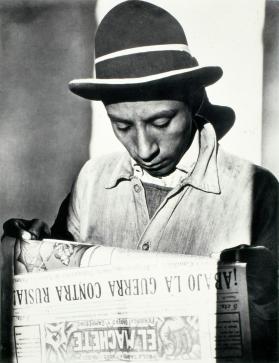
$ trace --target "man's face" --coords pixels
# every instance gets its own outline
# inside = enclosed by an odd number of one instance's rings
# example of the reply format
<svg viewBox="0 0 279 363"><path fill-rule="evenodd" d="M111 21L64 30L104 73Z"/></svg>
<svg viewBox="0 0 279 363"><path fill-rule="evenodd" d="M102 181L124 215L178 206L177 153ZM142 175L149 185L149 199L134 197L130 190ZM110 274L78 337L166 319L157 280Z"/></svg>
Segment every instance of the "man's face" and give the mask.
<svg viewBox="0 0 279 363"><path fill-rule="evenodd" d="M154 101L120 102L106 105L106 109L111 121L114 132L116 136L125 147L133 159L145 170L150 174L157 177L165 176L172 172L183 155L188 148L191 142L193 134L192 120L191 113L188 106L184 102L175 100L156 100Z"/></svg>

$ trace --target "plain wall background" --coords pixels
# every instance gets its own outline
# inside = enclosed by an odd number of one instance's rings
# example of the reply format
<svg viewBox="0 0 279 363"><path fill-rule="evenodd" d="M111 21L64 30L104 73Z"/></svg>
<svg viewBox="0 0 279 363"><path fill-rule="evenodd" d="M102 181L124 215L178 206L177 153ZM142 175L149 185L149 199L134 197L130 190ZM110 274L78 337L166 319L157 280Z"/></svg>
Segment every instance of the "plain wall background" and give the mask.
<svg viewBox="0 0 279 363"><path fill-rule="evenodd" d="M0 92L0 158L1 166L0 191L0 224L10 217L41 218L52 223L62 199L67 194L78 171L89 155L89 145L91 129L91 109L90 102L77 97L68 91L67 83L74 78L88 77L92 74L94 33L96 28L94 0L2 0L0 4L0 24L1 28L0 69L1 85ZM265 22L264 17L264 0L159 0L153 2L164 6L188 24L186 32L192 53L204 64L218 64L224 67L224 77L208 90L212 101L236 108L237 116L235 127L223 140L224 147L249 159L260 162L269 167L279 178L278 155L279 134L278 125L279 108L277 100L279 76L278 21L279 15L278 1L268 1ZM101 153L114 147L104 129L105 115L94 109L93 119L91 153ZM111 7L116 1L101 0L98 4L98 17L102 15L102 10L109 2ZM264 81L262 114L262 74ZM187 13L177 6L187 6ZM209 21L198 22L201 16ZM223 14L216 17L216 9ZM262 39L265 46L262 54Z"/></svg>
<svg viewBox="0 0 279 363"><path fill-rule="evenodd" d="M1 167L0 190L0 223L11 217L40 218L52 223L61 202L70 189L74 177L89 155L88 150L91 128L91 110L90 103L73 95L68 89L68 81L92 73L93 53L93 43L95 28L95 0L68 0L64 1L52 0L0 0L0 32L1 36L0 61L1 86L0 91L0 163Z"/></svg>

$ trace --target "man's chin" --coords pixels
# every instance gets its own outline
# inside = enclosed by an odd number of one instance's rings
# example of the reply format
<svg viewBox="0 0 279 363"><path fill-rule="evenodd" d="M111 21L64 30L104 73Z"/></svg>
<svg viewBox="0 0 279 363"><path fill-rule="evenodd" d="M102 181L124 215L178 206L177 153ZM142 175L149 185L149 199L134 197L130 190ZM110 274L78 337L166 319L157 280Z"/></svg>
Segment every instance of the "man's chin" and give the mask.
<svg viewBox="0 0 279 363"><path fill-rule="evenodd" d="M172 173L175 169L175 167L169 166L170 165L157 169L150 169L144 168L145 171L149 174L154 177L163 177L167 176Z"/></svg>

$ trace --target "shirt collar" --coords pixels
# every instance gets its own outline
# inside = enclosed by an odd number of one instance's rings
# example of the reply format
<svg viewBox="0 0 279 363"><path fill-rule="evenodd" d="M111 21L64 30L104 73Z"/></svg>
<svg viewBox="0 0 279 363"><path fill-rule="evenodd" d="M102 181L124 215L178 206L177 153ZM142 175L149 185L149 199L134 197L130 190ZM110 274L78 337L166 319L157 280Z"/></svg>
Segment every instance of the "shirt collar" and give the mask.
<svg viewBox="0 0 279 363"><path fill-rule="evenodd" d="M220 194L221 192L219 181L217 162L217 157L218 145L215 131L213 125L210 123L205 123L199 132L199 155L197 161L191 174L188 179L184 180L184 185L189 184L198 189L211 193Z"/></svg>
<svg viewBox="0 0 279 363"><path fill-rule="evenodd" d="M179 162L176 167L176 169L183 171L187 173L191 173L197 161L199 154L199 133L197 130L196 132L191 145L187 151L183 156Z"/></svg>
<svg viewBox="0 0 279 363"><path fill-rule="evenodd" d="M164 177L164 183L160 182L160 178L156 178L143 171L129 156L129 155L126 151L116 164L105 188L109 189L114 187L122 180L129 180L135 177L139 177L144 182L143 174L147 175L148 180L154 184L163 185L170 184L166 186L176 187L179 183L182 187L187 184L191 185L197 189L217 194L221 193L219 182L217 166L217 152L218 146L215 131L213 127L210 123L206 123L202 127L196 134L190 147L177 165L176 169L173 173L166 177Z"/></svg>
<svg viewBox="0 0 279 363"><path fill-rule="evenodd" d="M127 151L124 151L124 152L115 164L115 165L109 178L108 177L108 181L105 186L106 189L110 189L114 187L122 180L130 180L133 176L133 169L130 161L130 157Z"/></svg>

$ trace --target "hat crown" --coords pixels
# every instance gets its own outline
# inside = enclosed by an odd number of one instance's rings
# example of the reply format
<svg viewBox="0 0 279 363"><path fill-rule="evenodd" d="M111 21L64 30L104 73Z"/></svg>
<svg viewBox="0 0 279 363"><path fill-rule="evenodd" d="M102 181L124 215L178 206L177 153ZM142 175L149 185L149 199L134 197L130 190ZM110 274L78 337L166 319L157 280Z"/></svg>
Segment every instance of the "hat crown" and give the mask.
<svg viewBox="0 0 279 363"><path fill-rule="evenodd" d="M131 0L122 3L113 8L104 18L100 24L96 34L95 45L95 53L96 57L100 57L104 55L126 49L138 47L169 44L183 44L187 45L187 41L182 27L176 19L169 13L165 10L148 2L137 0Z"/></svg>
<svg viewBox="0 0 279 363"><path fill-rule="evenodd" d="M70 83L71 90L85 98L107 101L161 99L168 99L172 97L184 98L190 94L217 81L222 75L221 67L199 67L197 61L190 53L183 28L175 18L165 10L149 2L138 0L126 0L113 8L108 12L99 25L95 39L95 61L96 77L92 79L75 80Z"/></svg>
<svg viewBox="0 0 279 363"><path fill-rule="evenodd" d="M196 59L191 56L183 29L179 22L170 14L165 10L157 6L147 2L139 0L130 0L122 3L113 8L103 19L97 31L95 43L95 53L96 57L95 61L96 73L97 78L104 79L119 79L136 78L194 67L198 65Z"/></svg>

